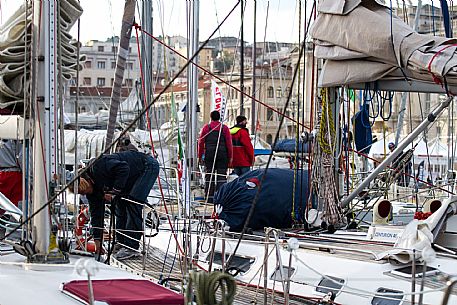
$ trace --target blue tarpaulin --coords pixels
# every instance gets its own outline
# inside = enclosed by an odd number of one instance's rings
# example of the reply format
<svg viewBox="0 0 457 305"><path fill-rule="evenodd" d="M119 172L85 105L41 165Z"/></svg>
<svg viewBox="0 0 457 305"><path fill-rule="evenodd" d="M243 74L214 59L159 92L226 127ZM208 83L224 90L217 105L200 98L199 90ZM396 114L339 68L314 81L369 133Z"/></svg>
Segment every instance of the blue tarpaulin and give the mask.
<svg viewBox="0 0 457 305"><path fill-rule="evenodd" d="M277 141L276 145L273 146L273 151L278 152L284 152L295 153L296 151L296 140L294 139L282 139ZM309 151L309 142L305 143L303 141L299 141L297 153L308 153Z"/></svg>
<svg viewBox="0 0 457 305"><path fill-rule="evenodd" d="M273 168L268 170L262 185L252 218L250 220L248 227L254 230L262 229L265 227L286 228L290 228L294 221L301 221L305 209L308 196L308 170L298 170L296 174L296 181L294 185L294 170L278 168ZM214 204L222 206L222 212L219 213L219 218L227 222L231 231L241 231L243 227L257 191L265 169L259 169L247 173L231 182L224 184L215 195ZM295 200L293 197L294 190L293 189L295 184Z"/></svg>

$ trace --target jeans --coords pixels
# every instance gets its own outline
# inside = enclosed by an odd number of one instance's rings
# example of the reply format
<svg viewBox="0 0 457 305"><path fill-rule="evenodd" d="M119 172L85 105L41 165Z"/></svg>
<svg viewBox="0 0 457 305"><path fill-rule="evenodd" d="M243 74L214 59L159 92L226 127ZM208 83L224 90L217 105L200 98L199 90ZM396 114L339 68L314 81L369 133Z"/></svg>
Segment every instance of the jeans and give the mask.
<svg viewBox="0 0 457 305"><path fill-rule="evenodd" d="M241 176L246 173L250 171L250 167L235 167L233 171L237 176Z"/></svg>
<svg viewBox="0 0 457 305"><path fill-rule="evenodd" d="M124 200L120 200L116 205L116 229L122 231L116 235L116 237L118 242L134 249L138 249L143 229L143 217L142 213L143 209L143 205ZM159 174L159 162L151 156L145 156L144 165L144 170L142 175L138 177L132 188L128 194L129 198L140 203L147 202L147 197Z"/></svg>

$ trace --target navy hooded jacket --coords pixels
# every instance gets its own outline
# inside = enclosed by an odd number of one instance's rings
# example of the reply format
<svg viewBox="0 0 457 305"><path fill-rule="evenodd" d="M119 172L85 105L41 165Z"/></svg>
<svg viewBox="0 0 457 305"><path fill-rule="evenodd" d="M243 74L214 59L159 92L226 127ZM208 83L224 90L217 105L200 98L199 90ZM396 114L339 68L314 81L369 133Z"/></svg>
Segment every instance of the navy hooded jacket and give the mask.
<svg viewBox="0 0 457 305"><path fill-rule="evenodd" d="M128 194L133 187L136 181L144 173L144 165L147 155L143 153L135 151L126 151L123 152L105 155L95 162L86 173L93 183L93 193L86 195L89 202L92 228L94 228L93 233L95 239L101 238L104 215L104 204L103 199L105 192L111 192L119 194Z"/></svg>

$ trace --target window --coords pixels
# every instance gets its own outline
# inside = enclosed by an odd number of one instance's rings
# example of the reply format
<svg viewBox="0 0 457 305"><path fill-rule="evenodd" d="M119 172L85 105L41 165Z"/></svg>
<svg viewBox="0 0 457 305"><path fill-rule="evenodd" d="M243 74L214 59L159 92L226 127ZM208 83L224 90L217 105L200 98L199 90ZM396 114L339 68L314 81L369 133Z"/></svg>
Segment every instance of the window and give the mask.
<svg viewBox="0 0 457 305"><path fill-rule="evenodd" d="M97 78L97 86L98 86L100 87L105 86L105 78Z"/></svg>
<svg viewBox="0 0 457 305"><path fill-rule="evenodd" d="M111 69L115 69L116 67L116 63L117 62L113 61L111 63Z"/></svg>
<svg viewBox="0 0 457 305"><path fill-rule="evenodd" d="M379 288L376 292L376 296L372 298L371 304L374 305L397 305L401 304L403 297L403 292L386 288ZM378 294L385 294L383 293L387 293L391 294L387 296L382 296ZM394 294L399 294L397 295Z"/></svg>
<svg viewBox="0 0 457 305"><path fill-rule="evenodd" d="M276 91L276 96L277 98L281 98L282 96L282 89L281 88L277 88Z"/></svg>
<svg viewBox="0 0 457 305"><path fill-rule="evenodd" d="M272 143L272 135L270 134L269 133L266 137L266 142L271 145Z"/></svg>
<svg viewBox="0 0 457 305"><path fill-rule="evenodd" d="M267 111L267 121L273 121L273 110L268 108Z"/></svg>
<svg viewBox="0 0 457 305"><path fill-rule="evenodd" d="M329 294L327 293L331 292L335 295L340 291L345 281L342 279L334 277L327 276L327 277L321 279L317 287L316 286L316 291L325 294Z"/></svg>
<svg viewBox="0 0 457 305"><path fill-rule="evenodd" d="M97 68L100 69L105 69L105 61L98 61L97 64Z"/></svg>
<svg viewBox="0 0 457 305"><path fill-rule="evenodd" d="M232 259L230 265L226 268L229 269L235 269L239 271L244 273L248 271L253 263L255 262L254 258L235 255ZM215 264L222 265L222 253L215 251L213 261ZM224 262L226 263L229 257L230 256L226 253Z"/></svg>
<svg viewBox="0 0 457 305"><path fill-rule="evenodd" d="M295 268L291 267L290 269L288 266L282 266L282 271L278 266L270 278L271 280L280 281L285 281L289 279L295 271ZM282 278L281 275L281 271L282 273Z"/></svg>
<svg viewBox="0 0 457 305"><path fill-rule="evenodd" d="M104 46L98 46L98 51L100 52L104 52Z"/></svg>
<svg viewBox="0 0 457 305"><path fill-rule="evenodd" d="M132 49L133 48L129 47L129 53L131 53Z"/></svg>
<svg viewBox="0 0 457 305"><path fill-rule="evenodd" d="M406 266L391 271L391 274L400 276L408 278L412 278L412 266ZM440 273L440 271L434 267L426 266L425 275L428 276L435 275L439 273ZM422 277L424 266L425 265L416 265L416 272L415 276L418 277Z"/></svg>
<svg viewBox="0 0 457 305"><path fill-rule="evenodd" d="M267 97L270 98L274 98L274 90L272 86L268 87L267 93Z"/></svg>
<svg viewBox="0 0 457 305"><path fill-rule="evenodd" d="M118 47L116 46L112 46L111 50L112 50L113 53L117 54L118 52Z"/></svg>
<svg viewBox="0 0 457 305"><path fill-rule="evenodd" d="M436 126L436 133L438 137L442 134L441 133L442 130L440 126Z"/></svg>
<svg viewBox="0 0 457 305"><path fill-rule="evenodd" d="M133 70L133 63L132 62L128 62L127 65L127 69L132 70Z"/></svg>
<svg viewBox="0 0 457 305"><path fill-rule="evenodd" d="M91 78L89 77L84 77L83 81L83 85L90 86L91 84Z"/></svg>
<svg viewBox="0 0 457 305"><path fill-rule="evenodd" d="M92 68L92 63L89 59L88 61L85 61L84 66L86 68Z"/></svg>
<svg viewBox="0 0 457 305"><path fill-rule="evenodd" d="M111 86L115 85L114 84L114 78L111 78Z"/></svg>
<svg viewBox="0 0 457 305"><path fill-rule="evenodd" d="M85 106L81 106L80 105L79 110L80 113L85 112L87 111Z"/></svg>
<svg viewBox="0 0 457 305"><path fill-rule="evenodd" d="M130 87L134 86L133 85L133 83L132 79L125 79L125 86Z"/></svg>

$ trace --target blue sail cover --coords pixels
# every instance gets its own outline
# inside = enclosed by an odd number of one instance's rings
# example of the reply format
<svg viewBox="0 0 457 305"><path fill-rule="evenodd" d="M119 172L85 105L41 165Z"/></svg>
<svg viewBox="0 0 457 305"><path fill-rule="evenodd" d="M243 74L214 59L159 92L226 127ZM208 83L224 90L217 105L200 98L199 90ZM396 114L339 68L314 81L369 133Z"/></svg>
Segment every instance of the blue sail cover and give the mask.
<svg viewBox="0 0 457 305"><path fill-rule="evenodd" d="M299 170L296 174L296 182L294 185L294 171L290 169L273 168L268 170L262 185L254 212L250 221L248 227L254 230L264 229L264 227L285 228L290 228L294 220L298 222L302 220L308 197L308 170ZM247 173L231 182L224 184L216 194L214 200L214 204L222 206L222 210L219 214L219 218L227 222L231 231L238 232L242 230L251 206L265 171L265 169L259 169ZM295 201L293 197L293 188L295 184Z"/></svg>
<svg viewBox="0 0 457 305"><path fill-rule="evenodd" d="M277 141L276 145L273 146L273 151L278 152L284 152L295 153L296 151L296 139L282 139ZM300 153L309 153L309 142L305 143L304 142L300 140L298 145L298 149L297 152Z"/></svg>

